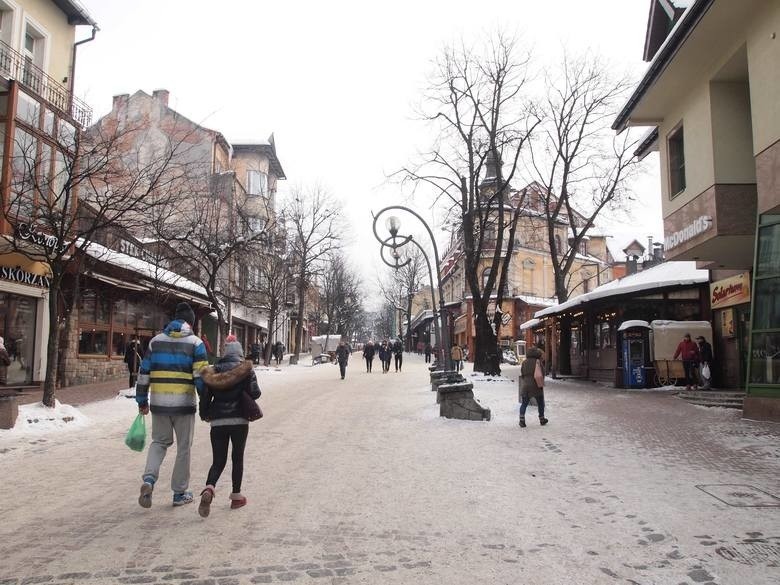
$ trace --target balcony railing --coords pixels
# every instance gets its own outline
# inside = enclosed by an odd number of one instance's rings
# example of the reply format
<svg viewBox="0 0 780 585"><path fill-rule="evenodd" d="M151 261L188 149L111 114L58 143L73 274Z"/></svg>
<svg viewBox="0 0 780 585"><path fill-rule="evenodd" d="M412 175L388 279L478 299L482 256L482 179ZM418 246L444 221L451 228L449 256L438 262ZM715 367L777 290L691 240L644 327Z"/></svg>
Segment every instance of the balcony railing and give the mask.
<svg viewBox="0 0 780 585"><path fill-rule="evenodd" d="M41 97L54 107L73 118L79 124L84 128L90 124L92 116L92 110L82 101L77 98L61 84L35 65L27 58L12 48L4 42L0 41L0 75L15 80Z"/></svg>

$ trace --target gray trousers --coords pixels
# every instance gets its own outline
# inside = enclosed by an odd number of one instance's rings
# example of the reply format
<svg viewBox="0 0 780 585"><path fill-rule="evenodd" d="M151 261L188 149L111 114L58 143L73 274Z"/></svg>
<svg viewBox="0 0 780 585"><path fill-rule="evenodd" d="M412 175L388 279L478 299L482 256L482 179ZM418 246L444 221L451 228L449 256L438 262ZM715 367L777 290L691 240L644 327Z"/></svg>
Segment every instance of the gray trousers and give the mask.
<svg viewBox="0 0 780 585"><path fill-rule="evenodd" d="M151 476L157 481L160 467L168 449L174 442L174 433L177 445L175 461L171 479L171 487L174 493L181 493L186 491L189 485L190 475L190 459L195 421L195 414L177 415L172 416L166 415L152 414L152 441L149 447L144 477Z"/></svg>

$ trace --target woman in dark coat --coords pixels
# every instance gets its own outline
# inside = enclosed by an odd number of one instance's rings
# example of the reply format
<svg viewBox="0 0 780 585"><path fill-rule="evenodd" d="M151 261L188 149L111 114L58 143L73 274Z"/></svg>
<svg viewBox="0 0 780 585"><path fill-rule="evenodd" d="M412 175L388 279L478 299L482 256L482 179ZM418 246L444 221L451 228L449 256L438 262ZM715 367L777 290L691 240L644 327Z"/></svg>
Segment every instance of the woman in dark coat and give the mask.
<svg viewBox="0 0 780 585"><path fill-rule="evenodd" d="M543 416L545 407L543 388L544 384L544 376L541 364L542 351L535 347L531 347L526 354L526 358L521 367L519 382L519 400L521 404L519 418L519 427L526 427L525 414L527 408L530 402L531 398L535 398L537 402L540 424L545 425L549 420Z"/></svg>
<svg viewBox="0 0 780 585"><path fill-rule="evenodd" d="M372 370L372 364L375 354L375 348L373 343L370 341L366 343L363 352L363 356L366 362L366 371L370 373Z"/></svg>
<svg viewBox="0 0 780 585"><path fill-rule="evenodd" d="M210 422L213 462L208 473L206 488L202 492L199 513L202 517L208 517L210 510L210 505L214 497L215 486L226 465L229 444L232 443L232 484L233 490L230 496L232 509L239 508L247 504L246 497L241 494L244 454L248 432L249 421L241 415L241 394L246 392L255 400L259 398L261 393L251 360L244 360L243 348L234 335L227 336L223 357L215 364L202 369L200 374L207 387L201 397L199 412L202 420Z"/></svg>

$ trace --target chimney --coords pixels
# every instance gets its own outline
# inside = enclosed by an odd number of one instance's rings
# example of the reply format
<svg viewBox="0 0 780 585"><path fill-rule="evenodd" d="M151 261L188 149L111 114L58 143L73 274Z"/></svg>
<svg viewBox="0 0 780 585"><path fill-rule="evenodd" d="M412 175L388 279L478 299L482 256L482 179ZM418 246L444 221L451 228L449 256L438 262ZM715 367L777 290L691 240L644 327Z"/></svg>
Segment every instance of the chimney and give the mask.
<svg viewBox="0 0 780 585"><path fill-rule="evenodd" d="M129 99L129 94L121 94L115 95L113 97L112 109L115 110L119 109L122 107L126 107Z"/></svg>
<svg viewBox="0 0 780 585"><path fill-rule="evenodd" d="M638 273L637 272L637 256L633 255L629 255L626 260L626 276Z"/></svg>
<svg viewBox="0 0 780 585"><path fill-rule="evenodd" d="M654 236L650 235L647 237L648 243L648 244L646 252L648 258L652 258L653 252L653 237Z"/></svg>
<svg viewBox="0 0 780 585"><path fill-rule="evenodd" d="M663 254L664 250L663 243L658 242L654 244L653 255L654 260L663 261Z"/></svg>
<svg viewBox="0 0 780 585"><path fill-rule="evenodd" d="M160 101L164 106L168 107L169 95L169 91L165 89L158 89L153 91L153 98Z"/></svg>

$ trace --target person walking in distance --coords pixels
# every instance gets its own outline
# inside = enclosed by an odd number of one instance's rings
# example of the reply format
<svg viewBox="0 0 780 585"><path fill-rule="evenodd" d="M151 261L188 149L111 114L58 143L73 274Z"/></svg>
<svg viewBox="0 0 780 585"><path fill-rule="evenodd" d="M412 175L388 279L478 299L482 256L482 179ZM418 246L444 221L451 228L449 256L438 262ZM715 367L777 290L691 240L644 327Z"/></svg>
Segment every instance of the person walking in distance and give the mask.
<svg viewBox="0 0 780 585"><path fill-rule="evenodd" d="M542 351L535 347L531 347L526 354L526 358L521 367L519 382L519 399L520 403L519 418L519 427L526 428L525 414L531 398L535 398L537 403L540 425L547 425L548 419L544 417L545 405L543 389L544 383L544 376L541 364Z"/></svg>
<svg viewBox="0 0 780 585"><path fill-rule="evenodd" d="M363 352L363 356L366 362L366 372L369 373L372 371L372 365L375 354L375 348L374 344L369 340L364 347Z"/></svg>
<svg viewBox="0 0 780 585"><path fill-rule="evenodd" d="M431 361L432 347L430 343L427 343L424 349L425 363L430 363Z"/></svg>
<svg viewBox="0 0 780 585"><path fill-rule="evenodd" d="M345 379L346 368L348 363L350 353L349 349L342 340L337 348L336 353L336 358L339 366L341 378L342 380Z"/></svg>
<svg viewBox="0 0 780 585"><path fill-rule="evenodd" d="M403 358L403 353L404 349L402 340L398 339L393 345L393 349L395 369L396 372L400 372L402 370Z"/></svg>
<svg viewBox="0 0 780 585"><path fill-rule="evenodd" d="M129 387L131 388L135 385L141 361L141 357L139 351L139 347L138 340L134 338L128 345L125 351L124 362L126 363L129 373Z"/></svg>
<svg viewBox="0 0 780 585"><path fill-rule="evenodd" d="M711 344L702 336L698 336L696 339L699 351L699 373L703 389L710 389L712 381L713 359L713 352Z"/></svg>
<svg viewBox="0 0 780 585"><path fill-rule="evenodd" d="M692 341L689 333L685 333L682 341L678 345L672 358L676 360L679 356L683 363L685 381L686 385L686 390L690 390L692 386L695 391L697 384L694 371L696 365L700 360L698 346Z"/></svg>
<svg viewBox="0 0 780 585"><path fill-rule="evenodd" d="M242 394L247 393L252 399L257 400L261 394L252 361L244 359L244 350L234 335L229 335L226 339L223 355L216 364L202 369L201 374L205 384L205 389L201 397L199 411L201 419L210 423L210 435L212 450L212 464L209 470L205 488L201 493L201 499L198 510L201 517L208 517L214 496L217 483L227 463L228 447L232 442L232 491L230 495L231 509L235 509L245 506L248 500L241 493L245 449L248 435L249 422L243 415L241 409Z"/></svg>
<svg viewBox="0 0 780 585"><path fill-rule="evenodd" d="M451 359L456 372L462 370L462 365L463 353L461 347L456 344L454 344L451 349Z"/></svg>
<svg viewBox="0 0 780 585"><path fill-rule="evenodd" d="M199 372L209 364L204 343L191 329L196 317L189 304L182 302L177 305L174 318L163 331L151 340L141 364L136 387L136 400L141 414L152 413L152 440L149 449L138 503L145 508L151 507L153 490L159 476L159 470L168 448L173 444L175 435L177 450L171 481L174 507L193 502L192 492L188 491L190 476L190 452L193 436L196 407L196 389L199 395L205 388Z"/></svg>

